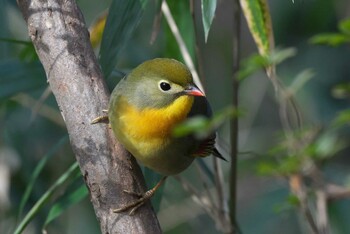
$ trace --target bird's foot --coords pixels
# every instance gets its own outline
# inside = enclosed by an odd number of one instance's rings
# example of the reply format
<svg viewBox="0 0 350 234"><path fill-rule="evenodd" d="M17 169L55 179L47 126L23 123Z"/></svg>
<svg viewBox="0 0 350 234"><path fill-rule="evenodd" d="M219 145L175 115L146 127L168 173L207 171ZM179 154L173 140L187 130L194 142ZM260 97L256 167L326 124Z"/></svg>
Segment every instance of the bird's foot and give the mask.
<svg viewBox="0 0 350 234"><path fill-rule="evenodd" d="M103 116L99 116L92 120L91 123L91 124L102 123L109 123L109 119L108 115L101 115ZM107 113L108 113L108 110L102 110L102 112Z"/></svg>
<svg viewBox="0 0 350 234"><path fill-rule="evenodd" d="M120 213L125 211L130 210L129 214L130 216L134 214L136 210L147 202L155 193L158 189L164 182L166 180L167 176L164 176L153 188L149 190L142 194L131 191L124 190L123 192L139 197L138 199L119 208L111 210L115 213Z"/></svg>
<svg viewBox="0 0 350 234"><path fill-rule="evenodd" d="M119 208L111 210L115 213L120 213L125 211L130 210L129 214L130 216L134 214L136 210L147 202L154 194L156 190L150 189L152 190L149 190L143 194L138 193L130 191L124 190L123 192L139 197L138 199Z"/></svg>

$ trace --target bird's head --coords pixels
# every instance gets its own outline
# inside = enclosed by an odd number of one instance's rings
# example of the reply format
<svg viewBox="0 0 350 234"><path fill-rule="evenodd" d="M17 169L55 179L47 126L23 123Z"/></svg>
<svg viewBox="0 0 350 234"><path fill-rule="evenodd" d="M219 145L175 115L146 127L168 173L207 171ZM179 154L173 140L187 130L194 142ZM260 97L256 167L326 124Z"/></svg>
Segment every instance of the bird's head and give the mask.
<svg viewBox="0 0 350 234"><path fill-rule="evenodd" d="M185 95L189 96L204 96L203 92L199 90L193 82L192 76L188 68L183 64L173 59L163 58L158 58L156 59L150 60L143 63L134 69L128 76L126 80L127 83L125 92L129 100L137 107L141 109L146 108L162 108L167 106L174 102L178 98Z"/></svg>

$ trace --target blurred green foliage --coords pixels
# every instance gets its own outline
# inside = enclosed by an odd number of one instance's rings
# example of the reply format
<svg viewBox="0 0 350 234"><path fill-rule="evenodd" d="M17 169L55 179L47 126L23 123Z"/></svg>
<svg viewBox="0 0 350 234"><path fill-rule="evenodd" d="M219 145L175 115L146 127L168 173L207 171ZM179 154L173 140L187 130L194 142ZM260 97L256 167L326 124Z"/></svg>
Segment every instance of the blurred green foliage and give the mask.
<svg viewBox="0 0 350 234"><path fill-rule="evenodd" d="M324 33L318 34L314 36L310 39L310 42L314 44L323 44L331 46L337 46L345 44L350 42L350 19L346 19L346 20L341 21L338 26L339 33Z"/></svg>
<svg viewBox="0 0 350 234"><path fill-rule="evenodd" d="M311 163L319 165L328 181L346 186L350 178L349 149L348 144L350 136L349 85L350 70L348 65L349 53L350 20L338 21L347 17L348 1L302 1L288 2L272 0L269 3L277 48L295 48L276 50L268 56L254 55L256 48L251 36L244 29L240 37L242 42L241 55L244 60L240 74L241 81L239 110L246 113L240 117L240 152L254 152L240 155L239 162L237 217L243 233L299 233L306 229L296 208L300 201L289 192L288 182L282 177L303 170ZM0 233L11 233L21 220L50 189L74 162L74 157L68 143L61 141L67 134L53 95L44 95L47 88L45 73L28 38L26 26L14 0L1 0L0 6L0 171L5 174L1 176L0 183L6 185L0 192ZM226 119L232 115L232 110L219 112L230 104L231 71L232 11L230 1L218 1L216 7L209 7L208 23L197 20L193 23L188 1L168 0L173 15L193 59L200 62L203 73L202 81L214 110L219 113L212 121L196 120L179 132L198 131L205 132L220 125L220 146L228 156L229 132ZM133 20L119 19L118 9L108 18L105 33L111 35L110 42L106 39L101 43L100 56L101 66L110 78L110 90L118 81L119 71L128 71L144 60L156 57L170 57L182 60L177 43L163 18L158 29L152 26L160 10L160 1L149 1L127 7L122 12L126 14L133 12ZM39 233L43 227L50 233L99 233L99 227L80 178L73 176L57 186L37 212L26 229L26 233ZM159 197L155 198L162 228L165 233L216 233L215 223L191 198L177 181L170 179ZM289 139L282 133L275 96L262 69L272 64L278 65L278 76L293 92L304 117L305 130L293 132ZM350 214L350 202L346 200L330 201L329 212L333 233L350 233L350 226L346 219ZM78 1L88 26L109 7L123 1L104 1L95 2ZM183 173L183 177L200 189L202 182L193 166ZM204 168L208 187L214 187L211 159L198 162ZM202 3L196 0L194 6L196 18L202 11ZM146 180L152 184L158 176L145 171ZM158 30L156 39L150 44L153 30ZM225 178L229 172L228 164L223 164ZM118 28L113 20L125 20ZM309 44L309 40L322 45ZM200 54L196 54L196 41ZM326 45L339 46L332 49ZM124 1L130 5L134 1ZM314 76L310 81L312 69Z"/></svg>

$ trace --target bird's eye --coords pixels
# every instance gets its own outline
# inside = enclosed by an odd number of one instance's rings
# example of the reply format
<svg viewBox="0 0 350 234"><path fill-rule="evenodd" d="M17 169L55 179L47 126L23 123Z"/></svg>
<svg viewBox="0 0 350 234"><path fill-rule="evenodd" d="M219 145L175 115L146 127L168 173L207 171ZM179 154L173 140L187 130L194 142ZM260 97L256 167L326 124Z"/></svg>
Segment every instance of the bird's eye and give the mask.
<svg viewBox="0 0 350 234"><path fill-rule="evenodd" d="M169 91L171 89L171 85L167 82L163 81L159 83L159 86L162 91Z"/></svg>

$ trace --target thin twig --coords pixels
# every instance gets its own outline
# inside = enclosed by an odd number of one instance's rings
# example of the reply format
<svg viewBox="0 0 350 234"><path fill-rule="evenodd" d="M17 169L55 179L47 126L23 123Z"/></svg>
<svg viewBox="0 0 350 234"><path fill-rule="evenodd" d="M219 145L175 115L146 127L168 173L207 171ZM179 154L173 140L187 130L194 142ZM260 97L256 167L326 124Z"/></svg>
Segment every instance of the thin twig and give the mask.
<svg viewBox="0 0 350 234"><path fill-rule="evenodd" d="M192 17L192 21L194 30L195 44L195 49L196 53L197 63L199 70L200 76L202 80L205 79L204 73L202 69L202 65L199 47L198 44L199 44L198 37L198 31L196 26L195 9L195 4L194 0L190 0L189 2L190 8L190 12ZM196 161L196 168L198 168L198 174L200 175L199 177L205 190L208 197L213 204L215 204L214 200L211 193L210 192L206 182L206 179L203 178L203 174L201 169L198 165L198 161Z"/></svg>
<svg viewBox="0 0 350 234"><path fill-rule="evenodd" d="M314 163L310 170L310 177L312 180L314 186L316 187L315 192L316 206L316 210L315 215L317 223L318 233L323 234L329 234L330 232L330 227L328 215L327 202L328 201L326 185L321 171ZM313 139L312 135L310 138ZM314 134L315 136L318 134Z"/></svg>
<svg viewBox="0 0 350 234"><path fill-rule="evenodd" d="M226 212L225 205L227 204L226 201L224 194L224 181L222 169L220 162L219 164L219 160L217 157L213 157L214 172L215 178L215 183L216 181L215 188L217 193L218 213L218 219L220 223L221 229L222 231L226 233L230 233L232 228L232 226L230 223L230 218L228 217L228 213Z"/></svg>
<svg viewBox="0 0 350 234"><path fill-rule="evenodd" d="M224 201L224 195L222 179L223 179L222 172L220 165L218 161L219 160L217 157L213 157L213 161L214 169L215 180L216 184L215 185L217 192L218 198L217 196L218 201L218 205L220 216L224 216Z"/></svg>
<svg viewBox="0 0 350 234"><path fill-rule="evenodd" d="M174 176L174 178L178 180L181 184L183 186L184 190L190 193L194 201L204 208L209 215L216 221L217 217L214 205L207 199L205 197L201 196L199 192L189 183L183 179L179 176Z"/></svg>
<svg viewBox="0 0 350 234"><path fill-rule="evenodd" d="M160 11L156 13L153 21L152 32L150 40L150 43L152 46L155 41L160 30L162 15L162 11L160 8ZM163 3L166 0L162 0Z"/></svg>
<svg viewBox="0 0 350 234"><path fill-rule="evenodd" d="M210 203L215 204L212 194L209 189L207 182L206 182L209 177L204 178L203 175L204 174L202 169L201 169L197 160L195 161L195 165L197 169L199 176L200 180L208 198L210 201Z"/></svg>
<svg viewBox="0 0 350 234"><path fill-rule="evenodd" d="M59 111L47 105L43 104L40 105L40 108L36 109L35 110L37 102L39 101L26 94L22 93L21 93L11 98L23 106L28 108L33 112L35 112L41 116L42 116L56 124L63 127L67 127L66 126L60 114Z"/></svg>
<svg viewBox="0 0 350 234"><path fill-rule="evenodd" d="M47 98L52 94L51 90L49 86L47 86L47 87L42 94L35 104L32 110L31 120L32 122L35 118L38 112Z"/></svg>
<svg viewBox="0 0 350 234"><path fill-rule="evenodd" d="M177 26L166 1L163 1L162 6L162 11L169 26L179 46L181 53L186 64L190 70L192 74L194 81L199 88L204 92L204 88L199 78L198 74L196 70L193 62L191 58L190 54L182 37Z"/></svg>
<svg viewBox="0 0 350 234"><path fill-rule="evenodd" d="M214 172L215 180L215 187L217 194L217 212L218 216L217 219L220 223L219 224L222 231L226 232L231 229L231 226L229 220L228 214L225 210L225 205L227 204L227 200L224 195L224 178L221 165L217 157L213 157ZM203 70L203 66L201 52L199 48L199 40L198 31L196 25L195 4L194 0L190 0L190 10L194 29L195 39L195 50L197 59L197 63L201 79L201 80L205 79L205 75ZM206 185L205 181L202 181L203 185L206 189L209 199L211 199L211 195Z"/></svg>
<svg viewBox="0 0 350 234"><path fill-rule="evenodd" d="M195 44L195 50L197 62L197 66L199 74L199 76L202 81L205 80L205 74L203 68L203 64L201 51L199 48L199 35L198 30L196 17L195 12L195 4L194 0L190 0L190 11L191 13L194 30Z"/></svg>
<svg viewBox="0 0 350 234"><path fill-rule="evenodd" d="M350 189L348 188L333 184L327 184L325 187L325 189L327 193L327 199L332 200L342 199L346 198L350 198Z"/></svg>
<svg viewBox="0 0 350 234"><path fill-rule="evenodd" d="M285 135L287 135L295 129L302 130L303 125L302 116L302 115L295 100L293 96L284 86L280 80L275 72L273 72L269 74L269 76L270 80L274 80L275 83L274 86L277 85L278 88L275 89L278 102L279 102L279 114L281 122ZM291 107L291 112L290 112L289 111L289 107ZM293 116L289 113L292 113L295 116Z"/></svg>
<svg viewBox="0 0 350 234"><path fill-rule="evenodd" d="M329 226L328 214L327 207L327 197L326 192L322 189L320 189L316 191L316 197L317 217L317 221L318 229L320 234L328 234L330 233Z"/></svg>
<svg viewBox="0 0 350 234"><path fill-rule="evenodd" d="M165 234L183 224L187 225L189 222L189 220L193 220L206 213L206 211L200 206L194 203L192 198L188 197L180 201L174 202L172 200L171 204L166 204L169 206L164 205L165 198L162 202L162 208L158 211L157 215L162 226L162 230ZM172 215L170 219L168 214L175 214L177 215Z"/></svg>
<svg viewBox="0 0 350 234"><path fill-rule="evenodd" d="M236 226L236 217L237 187L237 167L238 145L238 118L231 118L231 161L230 186L230 199L229 203L230 209L230 221L232 227ZM240 37L239 39L240 31L240 27L241 23L240 20L241 14L241 10L239 0L235 0L233 3L233 34L232 38L233 46L233 63L232 72L233 70L232 85L233 92L232 103L234 108L238 108L238 98L239 82L237 78L237 74L239 70L240 62ZM234 230L236 232L238 231Z"/></svg>
<svg viewBox="0 0 350 234"><path fill-rule="evenodd" d="M302 213L305 217L313 233L317 234L318 233L318 229L315 221L310 210L309 205L308 207L307 195L303 184L301 175L297 174L296 174L289 177L289 183L291 191L296 195L300 203L299 207Z"/></svg>

